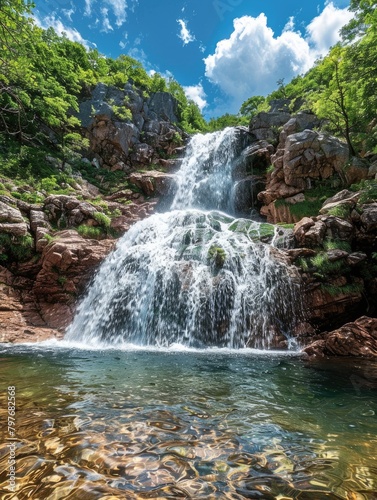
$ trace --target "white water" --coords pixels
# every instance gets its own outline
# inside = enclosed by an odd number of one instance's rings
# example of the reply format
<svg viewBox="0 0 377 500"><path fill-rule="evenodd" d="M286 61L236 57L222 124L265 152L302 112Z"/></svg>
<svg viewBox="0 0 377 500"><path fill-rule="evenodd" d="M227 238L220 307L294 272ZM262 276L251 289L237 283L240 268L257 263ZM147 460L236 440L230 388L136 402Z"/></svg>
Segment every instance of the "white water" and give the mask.
<svg viewBox="0 0 377 500"><path fill-rule="evenodd" d="M234 219L221 212L202 211L192 207L210 209L228 207L232 184L232 167L236 158L237 130L227 129L223 132L195 136L191 141L186 158L178 175L178 191L170 212L155 215L134 225L118 243L116 250L103 263L66 336L67 341L82 341L88 345L100 343L119 345L126 343L148 346L155 345L164 347L179 344L191 347L209 346L268 349L275 334L286 334L293 330L297 320L295 310L300 303L298 286L289 267L271 256L271 247L254 241L260 224L251 222L247 231L240 231L234 228Z"/></svg>
<svg viewBox="0 0 377 500"><path fill-rule="evenodd" d="M171 209L181 209L194 208L222 210L229 213L232 204L231 195L233 185L232 172L235 161L239 152L239 140L237 128L226 128L225 130L211 134L194 136L188 145L187 152L177 176L178 189L174 200Z"/></svg>

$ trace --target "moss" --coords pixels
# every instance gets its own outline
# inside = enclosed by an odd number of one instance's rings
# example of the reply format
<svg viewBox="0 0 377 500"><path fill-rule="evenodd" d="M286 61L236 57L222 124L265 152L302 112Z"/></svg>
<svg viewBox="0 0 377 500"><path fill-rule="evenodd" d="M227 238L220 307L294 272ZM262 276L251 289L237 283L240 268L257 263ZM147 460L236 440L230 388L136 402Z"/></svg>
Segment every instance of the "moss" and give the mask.
<svg viewBox="0 0 377 500"><path fill-rule="evenodd" d="M226 259L226 253L223 248L212 245L208 251L208 259L214 263L216 267L220 268L224 266Z"/></svg>
<svg viewBox="0 0 377 500"><path fill-rule="evenodd" d="M377 180L364 180L359 183L351 185L350 189L353 191L360 191L361 193L358 202L359 206L360 205L377 201Z"/></svg>
<svg viewBox="0 0 377 500"><path fill-rule="evenodd" d="M267 223L257 223L244 219L240 219L235 221L227 228L231 231L246 234L251 240L259 240L273 237L275 233L275 226L271 224Z"/></svg>
<svg viewBox="0 0 377 500"><path fill-rule="evenodd" d="M277 223L278 226L283 228L286 229L293 229L295 225L294 223L290 224L284 223Z"/></svg>

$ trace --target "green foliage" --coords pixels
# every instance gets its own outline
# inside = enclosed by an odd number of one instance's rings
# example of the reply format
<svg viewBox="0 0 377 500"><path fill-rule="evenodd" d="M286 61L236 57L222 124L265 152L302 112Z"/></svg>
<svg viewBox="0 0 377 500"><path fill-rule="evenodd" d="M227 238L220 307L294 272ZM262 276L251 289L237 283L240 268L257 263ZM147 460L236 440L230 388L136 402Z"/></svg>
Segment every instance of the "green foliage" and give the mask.
<svg viewBox="0 0 377 500"><path fill-rule="evenodd" d="M321 286L322 290L328 293L334 297L340 295L345 295L358 294L362 292L364 288L361 283L349 283L345 285L341 286L337 286L333 284L323 283Z"/></svg>
<svg viewBox="0 0 377 500"><path fill-rule="evenodd" d="M253 118L257 113L263 110L264 109L262 109L266 102L266 98L262 96L252 96L244 102L241 106L239 113L243 116L247 117L248 119L249 120Z"/></svg>
<svg viewBox="0 0 377 500"><path fill-rule="evenodd" d="M377 180L363 180L358 184L350 186L352 190L357 191L361 191L361 193L358 202L360 204L375 202L377 201Z"/></svg>
<svg viewBox="0 0 377 500"><path fill-rule="evenodd" d="M127 107L127 99L123 104L123 106L119 106L115 104L114 100L110 100L109 103L115 115L119 120L126 121L132 121L132 114L131 110Z"/></svg>
<svg viewBox="0 0 377 500"><path fill-rule="evenodd" d="M67 277L62 275L60 275L57 280L58 283L63 287L67 280Z"/></svg>
<svg viewBox="0 0 377 500"><path fill-rule="evenodd" d="M105 214L101 212L95 212L93 215L93 217L97 223L105 229L107 230L110 228L111 224L111 219Z"/></svg>
<svg viewBox="0 0 377 500"><path fill-rule="evenodd" d="M323 244L325 250L333 250L337 249L342 250L347 252L351 252L351 246L349 242L341 240L336 240L326 239Z"/></svg>
<svg viewBox="0 0 377 500"><path fill-rule="evenodd" d="M105 233L102 227L95 227L84 225L80 225L77 229L78 233L84 238L100 240L101 239L105 236Z"/></svg>
<svg viewBox="0 0 377 500"><path fill-rule="evenodd" d="M327 210L327 213L334 216L345 219L349 218L351 210L351 207L348 205L342 204L344 205L339 205L331 208Z"/></svg>
<svg viewBox="0 0 377 500"><path fill-rule="evenodd" d="M40 182L41 189L47 191L45 192L50 193L55 190L59 189L59 185L57 181L56 176L52 176L47 178L43 178Z"/></svg>
<svg viewBox="0 0 377 500"><path fill-rule="evenodd" d="M274 165L269 165L271 166L267 167L266 172L268 174L273 172L275 168Z"/></svg>
<svg viewBox="0 0 377 500"><path fill-rule="evenodd" d="M212 132L223 129L227 127L233 127L241 125L248 125L249 121L248 117L244 117L227 113L217 118L211 118L208 123L207 128L208 126L208 131Z"/></svg>
<svg viewBox="0 0 377 500"><path fill-rule="evenodd" d="M29 234L25 236L13 236L9 234L5 233L0 233L0 261L9 261L16 260L21 262L26 261L32 257L34 246L34 242L33 238Z"/></svg>

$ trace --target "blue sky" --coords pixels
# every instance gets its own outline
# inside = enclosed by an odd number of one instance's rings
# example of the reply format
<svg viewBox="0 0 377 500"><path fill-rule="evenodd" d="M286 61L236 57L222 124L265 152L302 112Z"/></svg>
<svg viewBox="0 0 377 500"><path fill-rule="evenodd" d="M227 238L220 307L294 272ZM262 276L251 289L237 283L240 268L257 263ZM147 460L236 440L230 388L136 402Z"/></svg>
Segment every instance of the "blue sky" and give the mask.
<svg viewBox="0 0 377 500"><path fill-rule="evenodd" d="M128 54L142 61L148 71L157 71L168 77L173 76L185 89L188 96L196 101L207 117L217 116L226 112L237 113L243 101L252 95L266 95L276 88L277 79L284 78L287 83L293 76L307 71L318 57L325 55L329 48L339 40L338 31L352 16L347 10L349 0L318 1L286 0L268 0L262 3L254 0L36 0L35 18L38 24L44 27L53 26L57 32L64 31L69 38L97 48L103 54L115 58L122 53Z"/></svg>

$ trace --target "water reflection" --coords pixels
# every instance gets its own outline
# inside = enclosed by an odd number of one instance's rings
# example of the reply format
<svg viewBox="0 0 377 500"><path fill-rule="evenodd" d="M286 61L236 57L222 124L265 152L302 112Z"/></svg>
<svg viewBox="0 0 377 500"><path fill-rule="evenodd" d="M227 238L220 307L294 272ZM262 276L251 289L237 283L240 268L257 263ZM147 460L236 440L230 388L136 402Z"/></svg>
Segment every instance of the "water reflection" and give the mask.
<svg viewBox="0 0 377 500"><path fill-rule="evenodd" d="M4 348L1 354L0 377L3 388L11 384L17 386L17 495L6 491L8 450L5 429L0 430L0 482L4 499L110 499L114 498L141 499L153 498L234 499L254 498L309 499L375 499L377 488L377 398L376 394L377 364L343 361L307 365L303 360L286 357L269 357L207 353L139 352L104 351L97 352L57 349L35 349L22 347ZM5 418L5 391L1 392L1 419Z"/></svg>

